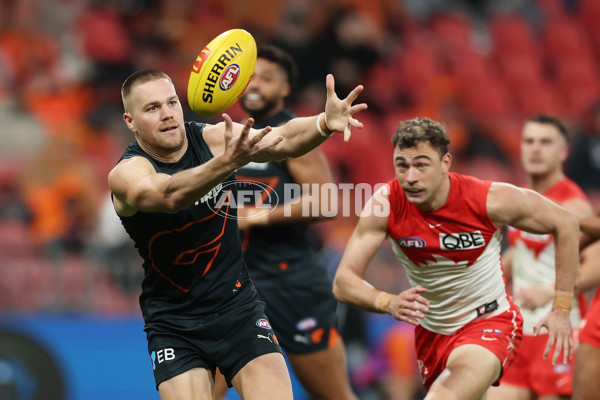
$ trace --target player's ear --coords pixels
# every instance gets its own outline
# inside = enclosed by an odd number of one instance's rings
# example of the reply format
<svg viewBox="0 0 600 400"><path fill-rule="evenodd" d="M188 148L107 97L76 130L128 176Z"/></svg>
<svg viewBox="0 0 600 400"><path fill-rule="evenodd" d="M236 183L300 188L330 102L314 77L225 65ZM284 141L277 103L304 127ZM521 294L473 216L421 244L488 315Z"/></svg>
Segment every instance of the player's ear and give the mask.
<svg viewBox="0 0 600 400"><path fill-rule="evenodd" d="M445 173L447 173L450 171L452 160L452 156L450 152L449 152L443 155L441 160L444 174Z"/></svg>
<svg viewBox="0 0 600 400"><path fill-rule="evenodd" d="M126 112L126 113L123 114L123 118L129 130L130 130L135 133L135 128L131 114L130 114Z"/></svg>
<svg viewBox="0 0 600 400"><path fill-rule="evenodd" d="M561 162L563 162L563 163L567 160L568 156L569 149L567 144L563 148L561 156Z"/></svg>
<svg viewBox="0 0 600 400"><path fill-rule="evenodd" d="M291 86L289 82L286 82L286 83L283 90L282 97L287 98L291 93Z"/></svg>

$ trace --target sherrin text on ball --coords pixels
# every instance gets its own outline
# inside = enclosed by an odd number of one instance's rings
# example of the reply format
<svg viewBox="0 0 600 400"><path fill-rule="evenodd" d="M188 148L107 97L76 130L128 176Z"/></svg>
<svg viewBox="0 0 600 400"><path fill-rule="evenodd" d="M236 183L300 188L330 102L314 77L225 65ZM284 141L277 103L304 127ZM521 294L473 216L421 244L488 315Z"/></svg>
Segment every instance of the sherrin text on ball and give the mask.
<svg viewBox="0 0 600 400"><path fill-rule="evenodd" d="M198 55L192 67L188 84L188 102L192 111L202 116L211 116L224 111L233 105L244 91L253 74L256 62L257 52L255 40L250 33L242 29L231 29L214 38Z"/></svg>

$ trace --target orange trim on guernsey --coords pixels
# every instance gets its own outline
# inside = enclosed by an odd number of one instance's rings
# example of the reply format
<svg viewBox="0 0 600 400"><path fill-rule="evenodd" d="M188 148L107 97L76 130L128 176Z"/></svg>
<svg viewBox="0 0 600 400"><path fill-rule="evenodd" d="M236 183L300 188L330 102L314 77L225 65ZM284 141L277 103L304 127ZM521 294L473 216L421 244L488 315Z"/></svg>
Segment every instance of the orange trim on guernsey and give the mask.
<svg viewBox="0 0 600 400"><path fill-rule="evenodd" d="M212 218L220 211L223 206L222 204L220 208L210 215L199 220L188 223L184 227L160 232L153 236L148 243L148 257L152 264L152 268L157 271L160 276L182 292L187 293L191 290L187 289L176 283L169 277L164 274L156 265L152 256L152 244L157 238L163 235L178 231L182 231L194 224L200 223ZM190 264L190 262L184 263L180 261L185 254L196 253L196 256L192 262L196 259L198 254L214 251L214 254L208 263L202 276L204 276L210 269L218 253L221 246L220 243L210 249L200 251L198 250L212 244L222 237L224 233L229 209L229 201L226 201L227 206L221 232L212 240L194 249L181 252L175 260L173 264L180 265ZM225 198L229 198L231 194L231 190L229 190Z"/></svg>

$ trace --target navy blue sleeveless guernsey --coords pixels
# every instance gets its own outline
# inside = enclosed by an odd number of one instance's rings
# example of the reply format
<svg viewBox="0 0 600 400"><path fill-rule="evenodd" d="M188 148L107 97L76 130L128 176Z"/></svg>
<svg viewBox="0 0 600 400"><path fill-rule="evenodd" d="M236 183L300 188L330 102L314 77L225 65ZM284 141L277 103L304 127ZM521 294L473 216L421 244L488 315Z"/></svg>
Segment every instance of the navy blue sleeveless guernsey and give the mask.
<svg viewBox="0 0 600 400"><path fill-rule="evenodd" d="M235 209L230 207L230 199L236 196L235 174L234 173L191 206L181 211L152 213L139 211L131 217L120 217L124 227L134 242L143 260L144 275L140 305L145 322L150 322L158 318L193 318L213 313L226 308L233 298L250 297L255 290L243 261ZM121 159L140 156L149 159L156 171L170 175L200 165L210 160L213 156L202 135L204 124L186 121L185 126L188 143L188 149L181 159L174 163L166 163L155 160L143 151L136 141L130 144Z"/></svg>

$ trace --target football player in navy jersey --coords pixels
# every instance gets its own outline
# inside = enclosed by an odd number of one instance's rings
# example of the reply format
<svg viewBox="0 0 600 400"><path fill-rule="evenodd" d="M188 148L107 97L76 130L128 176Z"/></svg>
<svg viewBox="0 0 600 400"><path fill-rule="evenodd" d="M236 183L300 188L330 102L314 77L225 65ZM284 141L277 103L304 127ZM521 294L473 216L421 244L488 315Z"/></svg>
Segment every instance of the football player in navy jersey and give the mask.
<svg viewBox="0 0 600 400"><path fill-rule="evenodd" d="M266 304L266 313L296 375L311 397L317 399L356 399L348 380L344 346L337 329L337 302L332 295L332 283L315 250L308 223L327 218L320 213L307 215L303 212L302 201L296 198L286 214L283 202L291 200L285 194L297 191L301 197L301 189L286 190L287 185L311 187L316 184L319 195L325 193L319 189L325 184L333 184L333 177L328 163L321 149L317 148L299 157L264 163L249 163L238 170L238 180L249 185L255 184L264 188L264 201L261 208L249 207L238 208L242 238L244 259L261 298ZM266 45L258 48L257 61L253 77L239 102L248 115L255 120L254 127L280 126L296 116L284 104L293 89L297 73L295 62L290 55L278 47ZM324 209L329 210L338 205L335 192L321 198L313 197L310 201L325 202ZM216 398L221 399L226 389L224 381L217 379ZM271 208L267 214L264 207L267 203Z"/></svg>
<svg viewBox="0 0 600 400"><path fill-rule="evenodd" d="M324 113L317 116L293 119L283 127L252 129L253 120L249 119L245 125L236 124L224 113L223 122L213 125L184 121L182 107L171 79L160 70L143 70L132 74L124 83L122 89L125 122L136 138L107 177L115 209L143 259L144 276L140 301L148 342L148 350L158 390L163 400L212 399L214 395L214 374L217 366L244 399L292 399L292 390L288 372L276 338L243 261L236 211L231 200L236 198L235 171L249 162L261 162L299 156L315 148L335 132L344 132L348 138L351 127L363 127L353 114L366 109L366 104L352 104L362 90L359 85L342 101L335 95L333 75L326 76L327 100Z"/></svg>

